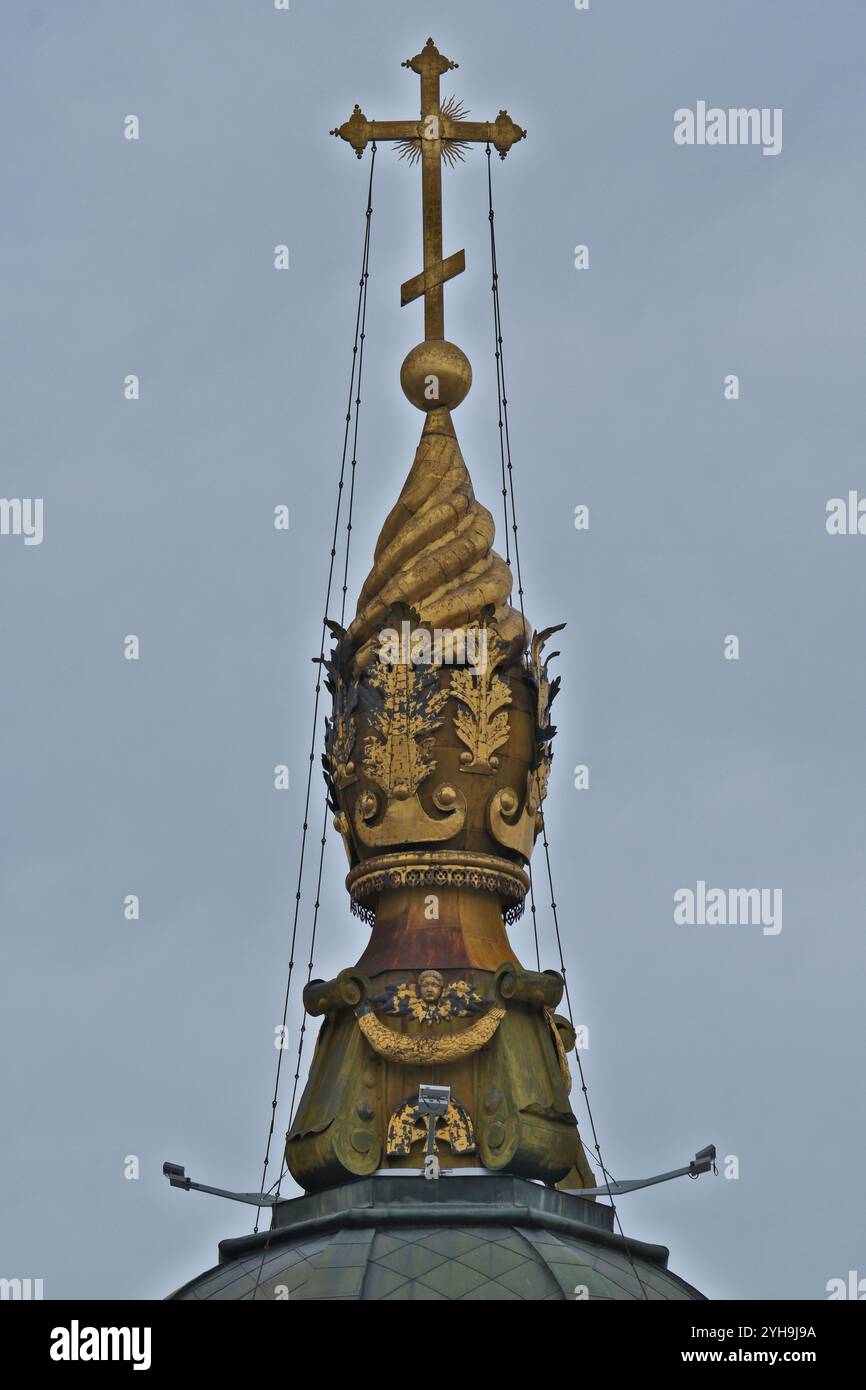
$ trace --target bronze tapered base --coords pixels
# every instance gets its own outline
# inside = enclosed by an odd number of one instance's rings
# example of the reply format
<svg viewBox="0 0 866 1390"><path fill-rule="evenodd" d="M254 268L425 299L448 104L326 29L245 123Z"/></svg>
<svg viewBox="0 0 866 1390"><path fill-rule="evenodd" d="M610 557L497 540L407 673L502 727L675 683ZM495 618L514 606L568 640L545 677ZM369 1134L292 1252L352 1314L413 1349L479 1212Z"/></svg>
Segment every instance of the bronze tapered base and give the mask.
<svg viewBox="0 0 866 1390"><path fill-rule="evenodd" d="M506 934L500 902L494 894L471 889L447 887L427 890L405 887L383 892L380 897L370 940L358 963L358 968L371 978L385 971L418 970L429 967L449 969L466 967L494 971L505 961L519 963ZM428 916L434 909L436 918Z"/></svg>

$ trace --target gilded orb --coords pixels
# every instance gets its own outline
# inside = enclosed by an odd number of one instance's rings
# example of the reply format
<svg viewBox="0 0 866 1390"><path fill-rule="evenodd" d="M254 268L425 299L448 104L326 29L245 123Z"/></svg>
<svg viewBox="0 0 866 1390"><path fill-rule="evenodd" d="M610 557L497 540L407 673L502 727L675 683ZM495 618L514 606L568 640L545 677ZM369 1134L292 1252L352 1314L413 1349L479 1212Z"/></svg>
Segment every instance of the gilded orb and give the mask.
<svg viewBox="0 0 866 1390"><path fill-rule="evenodd" d="M431 339L420 343L409 352L402 365L400 375L401 385L405 395L421 411L430 411L441 406L453 409L463 401L471 386L472 374L470 361L458 346L444 339Z"/></svg>

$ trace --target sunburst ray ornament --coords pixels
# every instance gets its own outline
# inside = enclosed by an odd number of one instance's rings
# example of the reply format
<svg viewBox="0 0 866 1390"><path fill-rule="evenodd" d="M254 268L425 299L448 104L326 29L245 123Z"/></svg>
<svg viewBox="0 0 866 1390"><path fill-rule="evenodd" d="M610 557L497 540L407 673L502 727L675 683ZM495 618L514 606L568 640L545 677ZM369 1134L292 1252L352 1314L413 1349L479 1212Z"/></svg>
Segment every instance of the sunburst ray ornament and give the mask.
<svg viewBox="0 0 866 1390"><path fill-rule="evenodd" d="M464 160L466 151L469 147L469 142L450 136L444 136L441 140L441 157L453 168L458 160ZM422 151L422 142L420 136L412 139L401 140L394 145L400 159L406 159L411 166L420 160ZM455 96L448 96L443 103L441 109L441 116L454 123L458 123L468 117L469 111Z"/></svg>

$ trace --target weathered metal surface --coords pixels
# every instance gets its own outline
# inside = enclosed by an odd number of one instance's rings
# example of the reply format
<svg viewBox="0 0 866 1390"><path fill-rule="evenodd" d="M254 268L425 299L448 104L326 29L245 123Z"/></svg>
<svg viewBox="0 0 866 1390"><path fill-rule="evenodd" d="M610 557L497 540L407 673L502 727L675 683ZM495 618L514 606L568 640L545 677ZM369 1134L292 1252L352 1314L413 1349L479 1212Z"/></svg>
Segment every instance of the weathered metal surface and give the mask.
<svg viewBox="0 0 866 1390"><path fill-rule="evenodd" d="M433 1182L399 1176L370 1178L312 1196L280 1202L274 1210L271 1231L220 1242L219 1264L171 1295L175 1300L312 1300L341 1298L361 1301L435 1299L493 1301L592 1300L701 1300L704 1296L667 1268L667 1249L614 1234L612 1208L515 1178L462 1176L458 1174Z"/></svg>
<svg viewBox="0 0 866 1390"><path fill-rule="evenodd" d="M368 982L360 1001L352 1007L341 1002L346 989L357 990L364 978L359 971L344 972L335 982L319 982L306 996L317 1013L328 1000L333 1007L321 1029L309 1077L286 1147L288 1166L297 1183L312 1192L343 1178L375 1171L382 1153L388 1158L389 1123L422 1081L449 1085L471 1118L479 1154L484 1166L555 1183L576 1172L587 1186L593 1183L568 1098L570 1079L551 1011L563 991L561 976L522 971L506 961L496 973L474 971L448 979L448 971L422 971L415 980L393 973ZM444 1168L456 1164L465 1147L440 1156ZM392 1148L391 1155L420 1165L421 1158Z"/></svg>

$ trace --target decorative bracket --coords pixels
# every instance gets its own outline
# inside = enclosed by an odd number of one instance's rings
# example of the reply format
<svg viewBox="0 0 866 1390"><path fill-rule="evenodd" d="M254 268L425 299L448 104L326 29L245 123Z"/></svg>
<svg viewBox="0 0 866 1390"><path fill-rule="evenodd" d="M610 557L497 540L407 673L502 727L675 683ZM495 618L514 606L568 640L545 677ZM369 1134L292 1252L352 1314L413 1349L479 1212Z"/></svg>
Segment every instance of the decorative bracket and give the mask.
<svg viewBox="0 0 866 1390"><path fill-rule="evenodd" d="M355 827L359 838L367 847L447 841L457 835L465 824L467 807L465 795L457 788L445 783L434 792L433 801L436 808L449 814L441 821L427 815L416 792L407 798L392 798L388 800L383 818L377 825L369 825L379 808L379 800L373 792L367 791L362 794L355 806Z"/></svg>
<svg viewBox="0 0 866 1390"><path fill-rule="evenodd" d="M506 820L505 816L514 816L519 806L519 799L516 792L510 787L505 787L495 793L488 804L488 823L491 834L498 842L520 854L527 862L531 857L538 829L537 822L537 812L532 812L525 806L515 821Z"/></svg>

